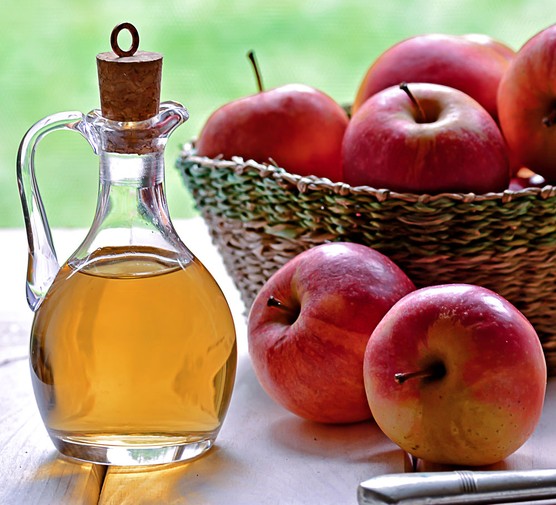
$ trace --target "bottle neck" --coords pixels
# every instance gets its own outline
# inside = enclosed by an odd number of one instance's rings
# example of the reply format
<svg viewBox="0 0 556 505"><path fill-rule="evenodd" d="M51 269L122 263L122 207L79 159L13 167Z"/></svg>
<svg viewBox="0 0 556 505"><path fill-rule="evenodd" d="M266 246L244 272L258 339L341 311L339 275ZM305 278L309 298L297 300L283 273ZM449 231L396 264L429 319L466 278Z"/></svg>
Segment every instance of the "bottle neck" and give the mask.
<svg viewBox="0 0 556 505"><path fill-rule="evenodd" d="M100 177L97 207L93 224L85 240L75 254L72 260L86 260L92 252L104 247L149 247L186 255L190 254L179 238L170 220L164 189L164 160L163 151L146 154L122 154L107 152L100 152Z"/></svg>
<svg viewBox="0 0 556 505"><path fill-rule="evenodd" d="M123 154L104 151L100 153L100 182L101 186L124 186L130 188L148 188L164 182L164 158L163 151L144 154Z"/></svg>
<svg viewBox="0 0 556 505"><path fill-rule="evenodd" d="M170 221L166 200L163 187L164 181L164 161L163 152L150 153L141 155L135 154L123 154L104 152L100 156L100 177L99 198L96 219L103 228L148 230L149 234L154 229L158 230L161 225L169 225Z"/></svg>

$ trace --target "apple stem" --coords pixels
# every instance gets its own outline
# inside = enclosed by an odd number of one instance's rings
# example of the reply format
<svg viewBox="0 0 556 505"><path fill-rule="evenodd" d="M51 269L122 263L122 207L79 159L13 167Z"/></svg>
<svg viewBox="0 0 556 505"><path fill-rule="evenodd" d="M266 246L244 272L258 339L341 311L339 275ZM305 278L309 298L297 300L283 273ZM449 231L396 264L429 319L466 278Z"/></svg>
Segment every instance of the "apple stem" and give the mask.
<svg viewBox="0 0 556 505"><path fill-rule="evenodd" d="M443 363L439 362L436 362L423 369L411 372L397 373L394 376L395 381L399 384L402 384L408 380L417 378L431 380L439 379L443 377L446 373L446 369Z"/></svg>
<svg viewBox="0 0 556 505"><path fill-rule="evenodd" d="M542 122L545 127L549 127L553 126L556 122L556 110L552 110L547 116L543 117Z"/></svg>
<svg viewBox="0 0 556 505"><path fill-rule="evenodd" d="M249 59L251 62L255 75L257 83L258 91L260 92L264 91L261 74L258 64L256 60L254 51L250 50L247 55Z"/></svg>
<svg viewBox="0 0 556 505"><path fill-rule="evenodd" d="M402 82L399 86L399 88L405 92L408 96L417 109L419 116L419 122L423 123L426 122L426 115L422 107L419 102L411 92L406 82Z"/></svg>
<svg viewBox="0 0 556 505"><path fill-rule="evenodd" d="M284 310L289 310L289 307L284 304L279 300L273 296L270 296L267 301L267 306L270 307L275 307Z"/></svg>

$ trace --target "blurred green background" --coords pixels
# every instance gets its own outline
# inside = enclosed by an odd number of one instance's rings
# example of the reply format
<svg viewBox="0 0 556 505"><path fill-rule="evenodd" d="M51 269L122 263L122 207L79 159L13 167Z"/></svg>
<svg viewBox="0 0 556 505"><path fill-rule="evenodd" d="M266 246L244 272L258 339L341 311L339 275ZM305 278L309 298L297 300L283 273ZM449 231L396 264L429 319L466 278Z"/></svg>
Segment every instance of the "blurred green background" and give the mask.
<svg viewBox="0 0 556 505"><path fill-rule="evenodd" d="M95 56L110 49L109 38L112 27L127 20L137 25L141 38L140 49L161 52L164 56L162 99L182 101L190 111L190 120L172 135L166 151L166 190L173 219L191 216L196 212L174 166L181 144L195 136L210 113L225 102L255 92L255 82L246 54L249 49L255 49L267 89L290 82L301 82L321 89L341 103L350 103L367 68L380 53L399 40L420 33L486 33L517 49L532 35L556 21L556 0L178 0L83 0L72 2L65 0L3 0L0 21L0 227L17 227L23 225L15 175L15 159L20 140L31 125L46 115L67 110L88 111L99 106ZM98 161L84 139L72 132L58 132L46 137L39 147L36 158L38 178L51 225L55 227L86 227L90 224L96 203ZM126 31L120 37L121 46L126 47Z"/></svg>

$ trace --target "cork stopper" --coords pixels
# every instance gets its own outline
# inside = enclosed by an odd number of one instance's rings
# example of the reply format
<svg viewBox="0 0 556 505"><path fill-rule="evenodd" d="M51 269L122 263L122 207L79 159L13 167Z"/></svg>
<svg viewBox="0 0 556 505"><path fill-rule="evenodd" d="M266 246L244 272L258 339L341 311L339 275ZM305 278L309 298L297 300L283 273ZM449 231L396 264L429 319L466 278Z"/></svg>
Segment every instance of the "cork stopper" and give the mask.
<svg viewBox="0 0 556 505"><path fill-rule="evenodd" d="M125 122L134 121L142 121L159 114L162 65L162 55L154 52L137 51L139 44L139 36L136 28L130 23L121 23L114 28L111 35L111 46L113 51L97 54L97 65L102 116L108 119ZM118 45L118 36L122 30L128 30L132 38L131 48L124 50Z"/></svg>

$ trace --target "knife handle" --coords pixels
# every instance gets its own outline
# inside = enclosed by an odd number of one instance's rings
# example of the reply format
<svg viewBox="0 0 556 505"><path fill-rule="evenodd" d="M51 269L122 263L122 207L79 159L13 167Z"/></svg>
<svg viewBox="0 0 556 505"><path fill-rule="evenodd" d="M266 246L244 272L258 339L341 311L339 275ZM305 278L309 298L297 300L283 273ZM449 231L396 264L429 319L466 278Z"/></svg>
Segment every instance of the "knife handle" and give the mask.
<svg viewBox="0 0 556 505"><path fill-rule="evenodd" d="M380 504L401 505L443 505L492 504L556 498L556 470L496 471L465 471L429 472L406 474L393 474L374 477L361 483L357 495L359 505L376 505Z"/></svg>

